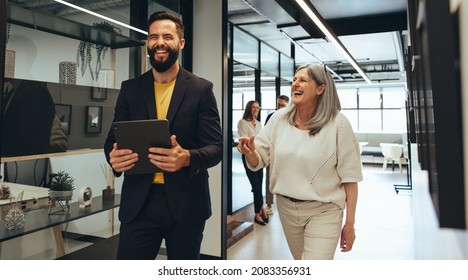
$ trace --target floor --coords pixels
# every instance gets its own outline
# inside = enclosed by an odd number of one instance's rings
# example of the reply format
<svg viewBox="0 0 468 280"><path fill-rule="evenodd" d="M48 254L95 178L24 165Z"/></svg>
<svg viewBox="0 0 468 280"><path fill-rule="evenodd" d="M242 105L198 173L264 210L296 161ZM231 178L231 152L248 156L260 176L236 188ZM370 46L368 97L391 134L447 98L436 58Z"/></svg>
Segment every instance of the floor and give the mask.
<svg viewBox="0 0 468 280"><path fill-rule="evenodd" d="M364 165L364 179L359 185L359 195L355 225L357 238L352 251L347 253L341 253L338 248L334 259L341 260L409 260L414 259L414 250L412 206L412 191L402 190L397 194L394 190L394 184L400 184L404 185L407 183L406 170L401 174L397 167L393 172L390 165L385 171L381 166L370 166ZM269 224L265 226L254 224L254 230L229 248L227 256L229 260L268 259L273 260L287 260L292 259L284 236L279 218L275 207L274 213L271 217ZM249 222L253 221L253 209L251 205L239 211L227 220L244 220Z"/></svg>

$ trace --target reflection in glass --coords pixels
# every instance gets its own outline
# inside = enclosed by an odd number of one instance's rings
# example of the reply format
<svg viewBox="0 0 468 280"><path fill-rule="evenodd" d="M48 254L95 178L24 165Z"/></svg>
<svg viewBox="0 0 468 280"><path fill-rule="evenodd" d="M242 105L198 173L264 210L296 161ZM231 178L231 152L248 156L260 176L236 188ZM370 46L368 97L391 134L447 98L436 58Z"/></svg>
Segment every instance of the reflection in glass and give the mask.
<svg viewBox="0 0 468 280"><path fill-rule="evenodd" d="M87 116L86 129L86 133L99 133L101 132L102 120L102 107L100 106L87 106Z"/></svg>
<svg viewBox="0 0 468 280"><path fill-rule="evenodd" d="M3 89L2 104L2 121L1 156L17 156L46 153L50 151L50 142L52 126L55 114L55 110L53 101L46 84L41 82L12 79L6 79L5 88Z"/></svg>

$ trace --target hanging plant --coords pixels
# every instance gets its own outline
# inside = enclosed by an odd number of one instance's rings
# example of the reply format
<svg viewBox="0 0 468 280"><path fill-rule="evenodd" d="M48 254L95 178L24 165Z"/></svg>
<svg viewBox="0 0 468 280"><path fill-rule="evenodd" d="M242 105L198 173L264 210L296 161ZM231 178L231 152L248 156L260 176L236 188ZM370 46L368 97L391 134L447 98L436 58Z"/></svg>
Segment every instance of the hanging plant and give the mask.
<svg viewBox="0 0 468 280"><path fill-rule="evenodd" d="M101 60L104 59L105 55L109 48L108 46L92 43L84 41L80 41L77 52L77 66L80 67L82 77L85 73L88 68L90 73L93 81L98 81L99 73L101 69ZM98 23L94 23L92 26L99 29L112 33L122 35L122 30L106 22L102 22ZM96 49L96 63L94 71L93 70L91 64L93 57L92 53L92 49Z"/></svg>

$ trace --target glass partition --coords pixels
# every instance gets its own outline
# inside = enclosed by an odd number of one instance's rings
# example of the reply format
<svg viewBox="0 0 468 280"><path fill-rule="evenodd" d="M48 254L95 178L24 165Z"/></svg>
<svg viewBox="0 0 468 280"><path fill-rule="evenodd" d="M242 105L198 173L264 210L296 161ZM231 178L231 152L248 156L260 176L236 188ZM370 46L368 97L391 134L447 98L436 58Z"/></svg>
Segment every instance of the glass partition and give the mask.
<svg viewBox="0 0 468 280"><path fill-rule="evenodd" d="M276 77L266 72L261 72L261 86L260 90L261 98L261 104L260 118L262 125L265 125L265 121L269 113L276 111L276 84L275 86Z"/></svg>
<svg viewBox="0 0 468 280"><path fill-rule="evenodd" d="M233 91L232 98L233 102L232 115L232 130L235 143L239 137L237 126L240 119L242 119L246 103L251 100L255 100L255 74L254 76L255 69L242 64L236 63L233 70ZM233 146L232 155L232 213L247 205L253 201L250 185L243 166L241 155L237 150L235 146Z"/></svg>
<svg viewBox="0 0 468 280"><path fill-rule="evenodd" d="M280 77L285 80L290 81L292 82L293 80L295 69L295 64L294 59L285 55L281 53L280 56Z"/></svg>
<svg viewBox="0 0 468 280"><path fill-rule="evenodd" d="M278 77L279 75L279 52L265 43L261 42L260 54L261 58L261 69L262 71L270 74L274 77Z"/></svg>
<svg viewBox="0 0 468 280"><path fill-rule="evenodd" d="M259 41L253 37L235 27L233 29L233 38L234 42L233 51L233 60L237 61L244 64L254 68L258 70L259 64L258 58L259 50Z"/></svg>

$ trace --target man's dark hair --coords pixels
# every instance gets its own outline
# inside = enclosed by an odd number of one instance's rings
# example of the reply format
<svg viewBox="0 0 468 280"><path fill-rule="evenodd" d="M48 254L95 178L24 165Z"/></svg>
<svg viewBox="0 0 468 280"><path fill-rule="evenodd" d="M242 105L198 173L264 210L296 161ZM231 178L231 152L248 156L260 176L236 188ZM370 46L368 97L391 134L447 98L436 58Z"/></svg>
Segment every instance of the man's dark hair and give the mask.
<svg viewBox="0 0 468 280"><path fill-rule="evenodd" d="M181 39L184 38L184 27L182 19L178 16L173 14L166 11L157 11L150 16L148 20L147 29L149 32L149 28L151 24L155 21L160 20L169 20L173 21L176 25L177 31L178 34Z"/></svg>
<svg viewBox="0 0 468 280"><path fill-rule="evenodd" d="M284 100L289 103L289 97L285 95L281 95L277 97L279 98L278 99Z"/></svg>

